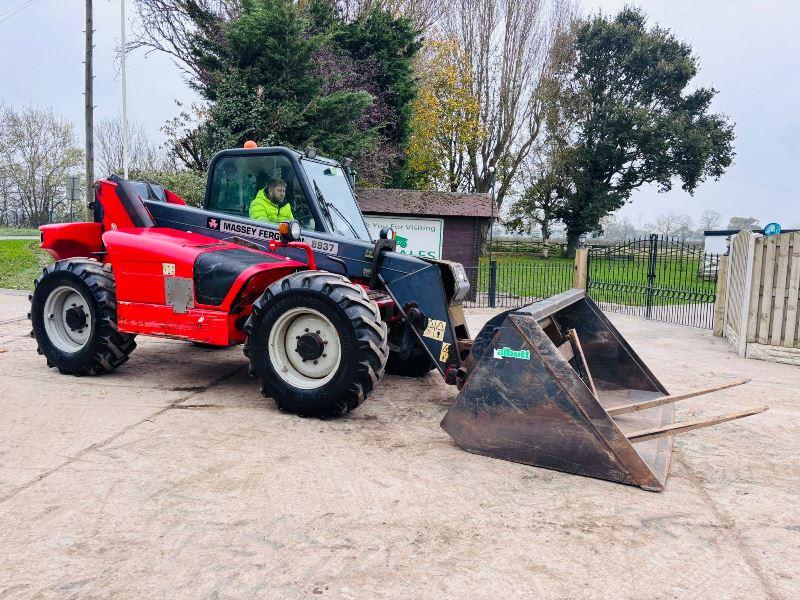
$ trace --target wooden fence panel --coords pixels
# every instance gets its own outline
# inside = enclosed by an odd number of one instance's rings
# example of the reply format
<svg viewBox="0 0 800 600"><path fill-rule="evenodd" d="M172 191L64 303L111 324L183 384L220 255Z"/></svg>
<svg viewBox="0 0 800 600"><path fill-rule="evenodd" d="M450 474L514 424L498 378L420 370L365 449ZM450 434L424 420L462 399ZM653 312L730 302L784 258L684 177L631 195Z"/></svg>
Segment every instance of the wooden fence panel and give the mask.
<svg viewBox="0 0 800 600"><path fill-rule="evenodd" d="M786 326L783 342L783 346L791 348L795 346L795 343L800 341L800 333L797 328L800 328L800 321L798 318L798 306L800 303L800 232L791 233L791 251L788 256L789 262L788 266L789 274L787 285L788 292L787 297L785 317Z"/></svg>
<svg viewBox="0 0 800 600"><path fill-rule="evenodd" d="M777 246L776 253L776 272L774 284L774 297L770 341L771 345L781 346L783 337L786 297L788 285L787 278L791 235L780 235L776 241Z"/></svg>
<svg viewBox="0 0 800 600"><path fill-rule="evenodd" d="M766 248L765 239L762 237L755 240L754 257L754 264L753 266L749 308L747 317L748 321L747 328L747 342L755 342L757 333L760 292L763 277L764 261L764 256Z"/></svg>
<svg viewBox="0 0 800 600"><path fill-rule="evenodd" d="M773 308L775 272L777 267L776 262L777 238L780 236L770 236L765 238L766 246L766 250L764 258L763 283L761 287L761 294L759 304L757 332L757 341L761 344L770 344L770 335L771 316Z"/></svg>
<svg viewBox="0 0 800 600"><path fill-rule="evenodd" d="M732 237L730 249L727 289L724 318L722 330L730 345L743 356L800 365L800 231L765 237L755 237L749 232L744 231Z"/></svg>
<svg viewBox="0 0 800 600"><path fill-rule="evenodd" d="M730 345L737 351L741 351L740 344L745 340L741 340L743 328L742 320L744 315L746 303L746 297L749 293L747 277L747 264L750 241L753 234L749 232L743 232L734 236L731 241L731 249L729 259L728 285L726 303L724 331Z"/></svg>

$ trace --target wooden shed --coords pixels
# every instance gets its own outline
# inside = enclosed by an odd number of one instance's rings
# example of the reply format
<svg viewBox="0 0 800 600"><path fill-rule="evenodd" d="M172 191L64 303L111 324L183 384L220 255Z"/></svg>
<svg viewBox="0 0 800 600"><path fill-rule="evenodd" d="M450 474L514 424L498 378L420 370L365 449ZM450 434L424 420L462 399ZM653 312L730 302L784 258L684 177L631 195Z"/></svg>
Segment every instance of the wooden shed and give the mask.
<svg viewBox="0 0 800 600"><path fill-rule="evenodd" d="M399 237L409 240L407 245L398 244L398 251L405 253L460 262L466 267L477 267L493 212L490 195L483 193L459 193L400 189L358 188L356 194L368 225L374 231L383 226L392 225ZM434 248L437 234L439 246Z"/></svg>

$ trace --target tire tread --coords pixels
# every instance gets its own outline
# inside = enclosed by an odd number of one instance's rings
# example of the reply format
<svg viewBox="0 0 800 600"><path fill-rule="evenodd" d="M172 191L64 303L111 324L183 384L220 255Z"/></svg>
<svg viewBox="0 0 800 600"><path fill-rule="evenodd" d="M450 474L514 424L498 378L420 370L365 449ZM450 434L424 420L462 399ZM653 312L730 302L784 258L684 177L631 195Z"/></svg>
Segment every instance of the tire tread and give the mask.
<svg viewBox="0 0 800 600"><path fill-rule="evenodd" d="M299 408L289 400L279 398L269 380L262 379L262 394L274 398L279 409L288 412L295 412L304 416L316 416L326 418L342 415L360 405L372 391L384 372L389 353L386 323L382 321L378 307L368 296L362 287L354 284L348 279L335 273L312 271L303 271L285 277L271 285L253 305L252 313L245 325L248 336L244 346L244 354L251 360L251 371L258 373L258 368L253 362L255 354L251 349L252 337L269 304L279 295L294 290L313 291L323 294L342 308L355 329L358 351L356 375L341 397L329 399L324 408L311 411Z"/></svg>
<svg viewBox="0 0 800 600"><path fill-rule="evenodd" d="M92 351L82 365L76 368L67 368L54 362L53 357L47 356L47 367L57 367L61 373L78 376L85 375L98 375L112 371L127 361L131 352L136 348L135 335L120 333L117 327L117 305L113 273L109 267L93 260L79 258L59 261L43 268L42 275L35 280L33 293L28 298L33 303L37 288L44 279L56 273L66 271L78 276L89 289L95 302L97 311L95 325L98 329L98 334L95 339ZM36 351L41 354L45 353L40 340ZM27 315L32 321L32 313ZM30 336L35 337L33 329Z"/></svg>

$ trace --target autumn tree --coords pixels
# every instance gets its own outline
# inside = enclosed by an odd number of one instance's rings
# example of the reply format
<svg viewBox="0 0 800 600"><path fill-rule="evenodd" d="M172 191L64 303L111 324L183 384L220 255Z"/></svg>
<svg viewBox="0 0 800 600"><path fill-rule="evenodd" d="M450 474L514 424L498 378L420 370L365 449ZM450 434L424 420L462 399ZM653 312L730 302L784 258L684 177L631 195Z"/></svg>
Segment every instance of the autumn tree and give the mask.
<svg viewBox="0 0 800 600"><path fill-rule="evenodd" d="M477 124L478 135L469 140L462 157L453 157L454 163L463 159L467 191L488 192L493 182L492 168L495 172L497 206L501 207L517 178L521 166L529 155L540 133L543 109L541 89L550 62L555 35L570 18L570 5L557 0L457 0L443 19L442 30L447 38L457 40L463 61L464 85L468 86L472 97L478 103Z"/></svg>
<svg viewBox="0 0 800 600"><path fill-rule="evenodd" d="M565 135L568 143L561 155L566 179L562 194L564 203L559 215L568 230L568 253L573 253L580 235L597 229L601 218L624 205L636 189L645 184L656 184L661 192L672 190L674 179L679 179L683 190L691 193L707 178L718 179L732 162L734 132L726 116L711 112L710 105L716 93L715 89L693 86L692 81L698 70L698 61L689 44L677 40L671 32L658 26L648 27L645 15L636 8L625 8L614 18L598 15L579 22L573 30L573 51L553 78L560 91L555 97L569 129Z"/></svg>
<svg viewBox="0 0 800 600"><path fill-rule="evenodd" d="M413 105L412 133L408 149L408 168L416 176L414 184L418 187L456 192L469 186L467 148L475 145L484 134L479 121L480 101L474 96L470 73L464 67L465 61L461 49L456 40L432 41L426 48L419 62L420 89L416 100Z"/></svg>

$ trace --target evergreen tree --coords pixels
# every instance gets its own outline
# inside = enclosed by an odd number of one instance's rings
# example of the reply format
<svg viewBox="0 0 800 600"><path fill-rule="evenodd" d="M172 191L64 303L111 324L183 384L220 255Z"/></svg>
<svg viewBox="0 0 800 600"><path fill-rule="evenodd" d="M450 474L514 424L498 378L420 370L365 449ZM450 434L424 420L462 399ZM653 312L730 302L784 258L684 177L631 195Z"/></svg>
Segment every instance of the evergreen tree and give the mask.
<svg viewBox="0 0 800 600"><path fill-rule="evenodd" d="M563 203L556 214L568 228L568 251L574 251L579 235L597 230L601 218L625 205L634 190L647 183L656 184L663 193L672 189L674 178L680 179L684 190L691 193L707 178L719 178L733 161L733 127L725 116L709 112L716 91L710 88L692 88L691 83L698 70L698 61L689 44L678 41L668 30L656 26L648 29L645 16L639 9L625 8L615 17L596 16L579 23L574 32L573 51L555 77L557 110L566 127L563 133L564 144L555 158L564 176L561 193Z"/></svg>
<svg viewBox="0 0 800 600"><path fill-rule="evenodd" d="M208 115L196 137L213 146L206 154L227 147L238 147L251 138L261 145L314 146L323 154L339 159L348 156L355 160L361 177L374 184L401 185L404 179L404 152L409 134L410 107L416 92L412 63L419 46L418 34L405 18L396 18L380 8L371 8L354 21L348 20L332 0L312 0L301 4L285 0L243 0L235 16L227 20L214 13L197 8L189 13L195 33L192 43L192 71L198 74L192 83L209 103Z"/></svg>

